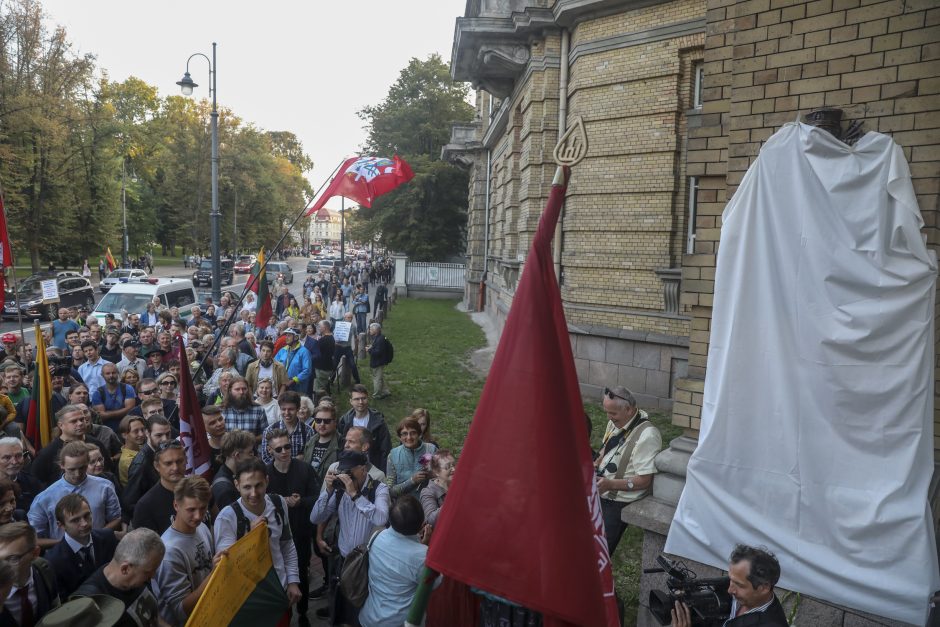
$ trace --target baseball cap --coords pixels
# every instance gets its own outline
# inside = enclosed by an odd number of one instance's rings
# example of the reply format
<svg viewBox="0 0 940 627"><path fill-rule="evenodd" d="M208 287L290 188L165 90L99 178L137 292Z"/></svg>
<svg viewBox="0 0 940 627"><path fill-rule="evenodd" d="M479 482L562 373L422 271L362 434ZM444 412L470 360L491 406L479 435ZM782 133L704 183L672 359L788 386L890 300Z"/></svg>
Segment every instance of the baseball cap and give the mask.
<svg viewBox="0 0 940 627"><path fill-rule="evenodd" d="M15 334L7 332L0 336L0 340L4 343L16 343L17 339Z"/></svg>
<svg viewBox="0 0 940 627"><path fill-rule="evenodd" d="M348 450L343 450L338 457L338 472L346 472L355 467L365 465L368 463L368 459L365 454L356 451Z"/></svg>
<svg viewBox="0 0 940 627"><path fill-rule="evenodd" d="M123 344L123 348L133 347L138 348L140 347L140 343L136 340L132 339L127 339Z"/></svg>

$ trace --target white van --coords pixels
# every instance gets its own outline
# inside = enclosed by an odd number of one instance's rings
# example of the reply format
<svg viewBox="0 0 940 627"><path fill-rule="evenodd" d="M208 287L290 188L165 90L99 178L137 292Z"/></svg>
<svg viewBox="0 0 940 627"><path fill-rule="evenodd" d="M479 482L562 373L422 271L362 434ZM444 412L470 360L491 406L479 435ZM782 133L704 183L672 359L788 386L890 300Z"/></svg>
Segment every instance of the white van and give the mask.
<svg viewBox="0 0 940 627"><path fill-rule="evenodd" d="M197 303L197 298L192 281L188 279L155 278L151 277L136 282L120 283L114 286L97 305L92 314L104 326L106 314L111 313L120 321L123 310L139 314L146 312L147 304L156 296L160 298L161 304L167 307L178 307L181 319L191 318L193 308Z"/></svg>

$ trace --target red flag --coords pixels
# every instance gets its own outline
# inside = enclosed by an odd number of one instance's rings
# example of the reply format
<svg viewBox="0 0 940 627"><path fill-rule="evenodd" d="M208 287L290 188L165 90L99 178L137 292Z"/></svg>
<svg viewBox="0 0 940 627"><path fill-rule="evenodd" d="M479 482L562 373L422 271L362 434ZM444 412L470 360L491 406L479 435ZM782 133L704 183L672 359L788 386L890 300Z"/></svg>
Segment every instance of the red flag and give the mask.
<svg viewBox="0 0 940 627"><path fill-rule="evenodd" d="M12 268L14 264L9 238L6 220L5 211L2 195L0 195L0 312L3 308L5 303L5 278L6 268Z"/></svg>
<svg viewBox="0 0 940 627"><path fill-rule="evenodd" d="M334 196L342 196L355 201L364 207L370 207L376 198L411 180L415 176L409 165L397 155L391 159L380 157L354 157L346 160L340 168L338 173L332 180L327 188L309 210L305 214L309 217L323 207L328 199Z"/></svg>
<svg viewBox="0 0 940 627"><path fill-rule="evenodd" d="M246 288L256 294L256 307L255 326L262 329L266 327L273 315L273 311L266 278L266 272L263 268L265 262L264 249L262 246L253 269Z"/></svg>
<svg viewBox="0 0 940 627"><path fill-rule="evenodd" d="M211 455L211 449L201 411L201 407L190 372L190 367L183 348L182 338L178 333L176 340L179 344L180 360L180 392L179 405L180 427L180 437L185 449L187 466L186 475L197 474L210 479Z"/></svg>
<svg viewBox="0 0 940 627"><path fill-rule="evenodd" d="M462 452L455 477L437 523L426 561L429 568L542 613L546 627L573 625L613 627L619 625L610 560L606 544L583 409L568 333L551 254L551 242L566 190L568 169L559 169L528 256L495 357Z"/></svg>

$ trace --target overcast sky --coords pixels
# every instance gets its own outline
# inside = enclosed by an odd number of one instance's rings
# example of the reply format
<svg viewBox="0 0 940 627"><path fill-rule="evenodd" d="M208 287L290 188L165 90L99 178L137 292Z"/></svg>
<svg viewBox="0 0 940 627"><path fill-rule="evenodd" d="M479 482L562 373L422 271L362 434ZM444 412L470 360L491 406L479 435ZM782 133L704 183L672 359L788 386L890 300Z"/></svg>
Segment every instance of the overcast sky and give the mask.
<svg viewBox="0 0 940 627"><path fill-rule="evenodd" d="M117 82L133 75L158 88L162 96L180 93L176 82L182 77L188 56L199 51L211 57L211 42L217 42L218 104L231 108L243 120L266 130L289 130L296 134L316 165L307 175L315 191L343 158L356 154L366 135L355 111L380 102L411 57L425 58L436 51L449 63L455 19L463 13L466 0L418 0L341 2L324 0L284 0L211 2L204 0L161 0L157 2L105 0L41 0L51 22L64 26L77 51L96 55L99 67ZM194 96L208 98L208 64L197 56L190 64L191 75L198 85Z"/></svg>

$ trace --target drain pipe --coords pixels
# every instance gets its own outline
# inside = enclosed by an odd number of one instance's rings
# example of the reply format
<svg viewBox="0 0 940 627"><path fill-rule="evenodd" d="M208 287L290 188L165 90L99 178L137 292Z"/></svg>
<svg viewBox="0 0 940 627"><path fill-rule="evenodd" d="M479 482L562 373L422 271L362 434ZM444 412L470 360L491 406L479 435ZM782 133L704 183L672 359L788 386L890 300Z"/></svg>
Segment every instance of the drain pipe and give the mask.
<svg viewBox="0 0 940 627"><path fill-rule="evenodd" d="M560 140L566 131L568 105L567 94L569 78L569 66L568 62L570 42L570 34L567 28L562 28L561 33L559 96L558 140ZM553 256L556 278L560 284L561 276L561 256L564 215L564 204L562 204L561 213L554 232Z"/></svg>
<svg viewBox="0 0 940 627"><path fill-rule="evenodd" d="M490 193L492 164L491 160L492 152L488 147L486 154L485 200L484 207L485 211L484 218L484 249L483 270L480 283L480 292L478 302L478 311L485 311L486 299L486 287L488 276L489 244L489 225L490 203Z"/></svg>

